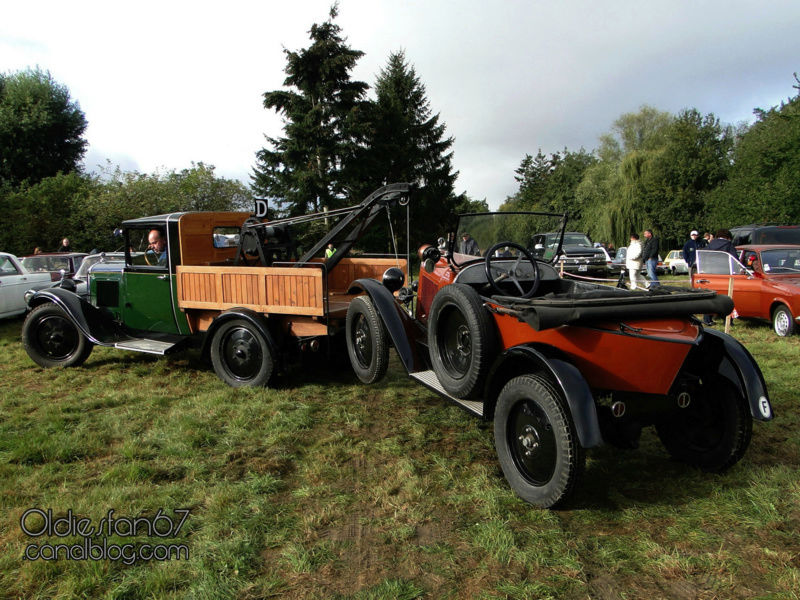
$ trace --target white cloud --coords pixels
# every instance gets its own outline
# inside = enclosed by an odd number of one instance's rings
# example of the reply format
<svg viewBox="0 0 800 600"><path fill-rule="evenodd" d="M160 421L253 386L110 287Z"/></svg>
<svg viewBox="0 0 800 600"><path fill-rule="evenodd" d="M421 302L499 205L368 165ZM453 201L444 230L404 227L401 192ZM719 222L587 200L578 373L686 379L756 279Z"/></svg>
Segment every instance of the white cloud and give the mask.
<svg viewBox="0 0 800 600"><path fill-rule="evenodd" d="M691 106L715 114L728 123L751 119L753 107L769 107L792 95L792 72L799 70L800 38L796 33L800 3L781 0L768 4L716 0L699 3L686 1L545 2L541 1L341 0L339 22L352 47L366 52L353 75L371 85L391 52L403 49L426 87L433 111L439 113L455 140L455 168L461 172L456 188L495 205L517 188L512 175L525 153L596 147L597 139L619 115L647 104L673 112ZM246 180L265 135L281 135L281 120L261 106L263 92L283 86L286 48L296 50L307 46L310 25L326 20L331 1L309 0L288 5L271 2L140 2L135 5L105 2L62 3L53 1L9 4L0 23L0 72L40 65L67 86L86 114L91 149L86 162L109 159L147 171L161 167L180 169L199 161L216 165L218 174Z"/></svg>

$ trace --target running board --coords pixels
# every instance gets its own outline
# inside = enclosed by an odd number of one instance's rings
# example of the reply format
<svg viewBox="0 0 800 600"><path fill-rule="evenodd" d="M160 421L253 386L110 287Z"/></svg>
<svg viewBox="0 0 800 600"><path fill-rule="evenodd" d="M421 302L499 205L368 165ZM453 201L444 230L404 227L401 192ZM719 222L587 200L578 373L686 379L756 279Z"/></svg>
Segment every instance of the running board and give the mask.
<svg viewBox="0 0 800 600"><path fill-rule="evenodd" d="M481 401L473 401L456 398L448 393L441 385L433 370L428 370L411 373L410 377L414 379L428 388L460 406L472 414L483 418L484 403Z"/></svg>
<svg viewBox="0 0 800 600"><path fill-rule="evenodd" d="M174 349L181 341L162 341L150 339L138 338L131 338L124 341L115 343L114 347L118 349L127 350L146 353L160 355L165 355Z"/></svg>

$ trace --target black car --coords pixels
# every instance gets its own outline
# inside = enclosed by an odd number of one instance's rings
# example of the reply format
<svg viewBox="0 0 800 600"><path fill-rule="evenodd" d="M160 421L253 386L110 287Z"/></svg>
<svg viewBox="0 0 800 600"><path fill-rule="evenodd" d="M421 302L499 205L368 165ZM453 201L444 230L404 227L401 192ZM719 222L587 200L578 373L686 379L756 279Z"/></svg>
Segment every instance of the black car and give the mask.
<svg viewBox="0 0 800 600"><path fill-rule="evenodd" d="M800 245L800 225L753 224L731 228L733 246L748 245L758 245L795 244Z"/></svg>
<svg viewBox="0 0 800 600"><path fill-rule="evenodd" d="M608 273L608 265L609 257L603 248L594 247L589 237L585 234L577 232L565 232L560 255L555 266L565 272L584 276L605 277ZM552 259L556 251L560 233L543 233L534 236L533 245L535 255L548 261Z"/></svg>

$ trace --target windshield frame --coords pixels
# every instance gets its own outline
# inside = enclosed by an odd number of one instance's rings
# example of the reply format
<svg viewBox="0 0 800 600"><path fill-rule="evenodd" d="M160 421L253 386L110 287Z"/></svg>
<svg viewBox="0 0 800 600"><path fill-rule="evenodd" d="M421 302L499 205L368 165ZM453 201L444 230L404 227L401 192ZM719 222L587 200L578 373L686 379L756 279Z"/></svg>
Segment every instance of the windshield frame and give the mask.
<svg viewBox="0 0 800 600"><path fill-rule="evenodd" d="M555 251L550 261L546 261L540 258L536 258L541 262L546 262L551 264L555 264L562 252L563 241L568 219L567 213L558 213L523 211L492 211L488 212L468 213L459 214L456 229L449 237L447 249L448 249L448 259L454 266L458 267L476 262L478 260L485 260L485 256L475 256L466 261L460 263L455 260L455 251L458 247L458 236L462 229L462 221L464 218L485 217L492 217L500 215L528 215L534 217L548 217L561 220L556 232L550 231L541 233L556 233L558 236L558 243ZM496 243L507 240L497 240Z"/></svg>

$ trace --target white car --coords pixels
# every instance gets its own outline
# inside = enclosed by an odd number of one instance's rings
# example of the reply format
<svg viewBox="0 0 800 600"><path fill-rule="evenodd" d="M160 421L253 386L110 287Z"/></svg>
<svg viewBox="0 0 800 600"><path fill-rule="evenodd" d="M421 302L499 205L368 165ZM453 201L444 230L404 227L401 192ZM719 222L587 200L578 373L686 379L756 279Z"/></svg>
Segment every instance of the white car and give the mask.
<svg viewBox="0 0 800 600"><path fill-rule="evenodd" d="M671 250L663 261L665 266L673 275L678 274L688 274L689 270L686 262L683 257L681 250Z"/></svg>
<svg viewBox="0 0 800 600"><path fill-rule="evenodd" d="M65 277L49 286L44 287L63 287L75 292L78 295L87 299L89 298L90 292L88 284L89 274L91 268L100 263L104 264L109 263L123 264L125 259L125 252L107 252L103 253L88 255L82 261L80 266L73 277ZM142 253L132 253L133 256L137 256ZM38 290L29 288L32 293Z"/></svg>
<svg viewBox="0 0 800 600"><path fill-rule="evenodd" d="M52 279L49 272L37 273L32 273L23 267L20 261L16 256L6 253L0 253L0 318L4 318L22 314L28 309L24 298L25 292L31 289L38 290L52 285Z"/></svg>

